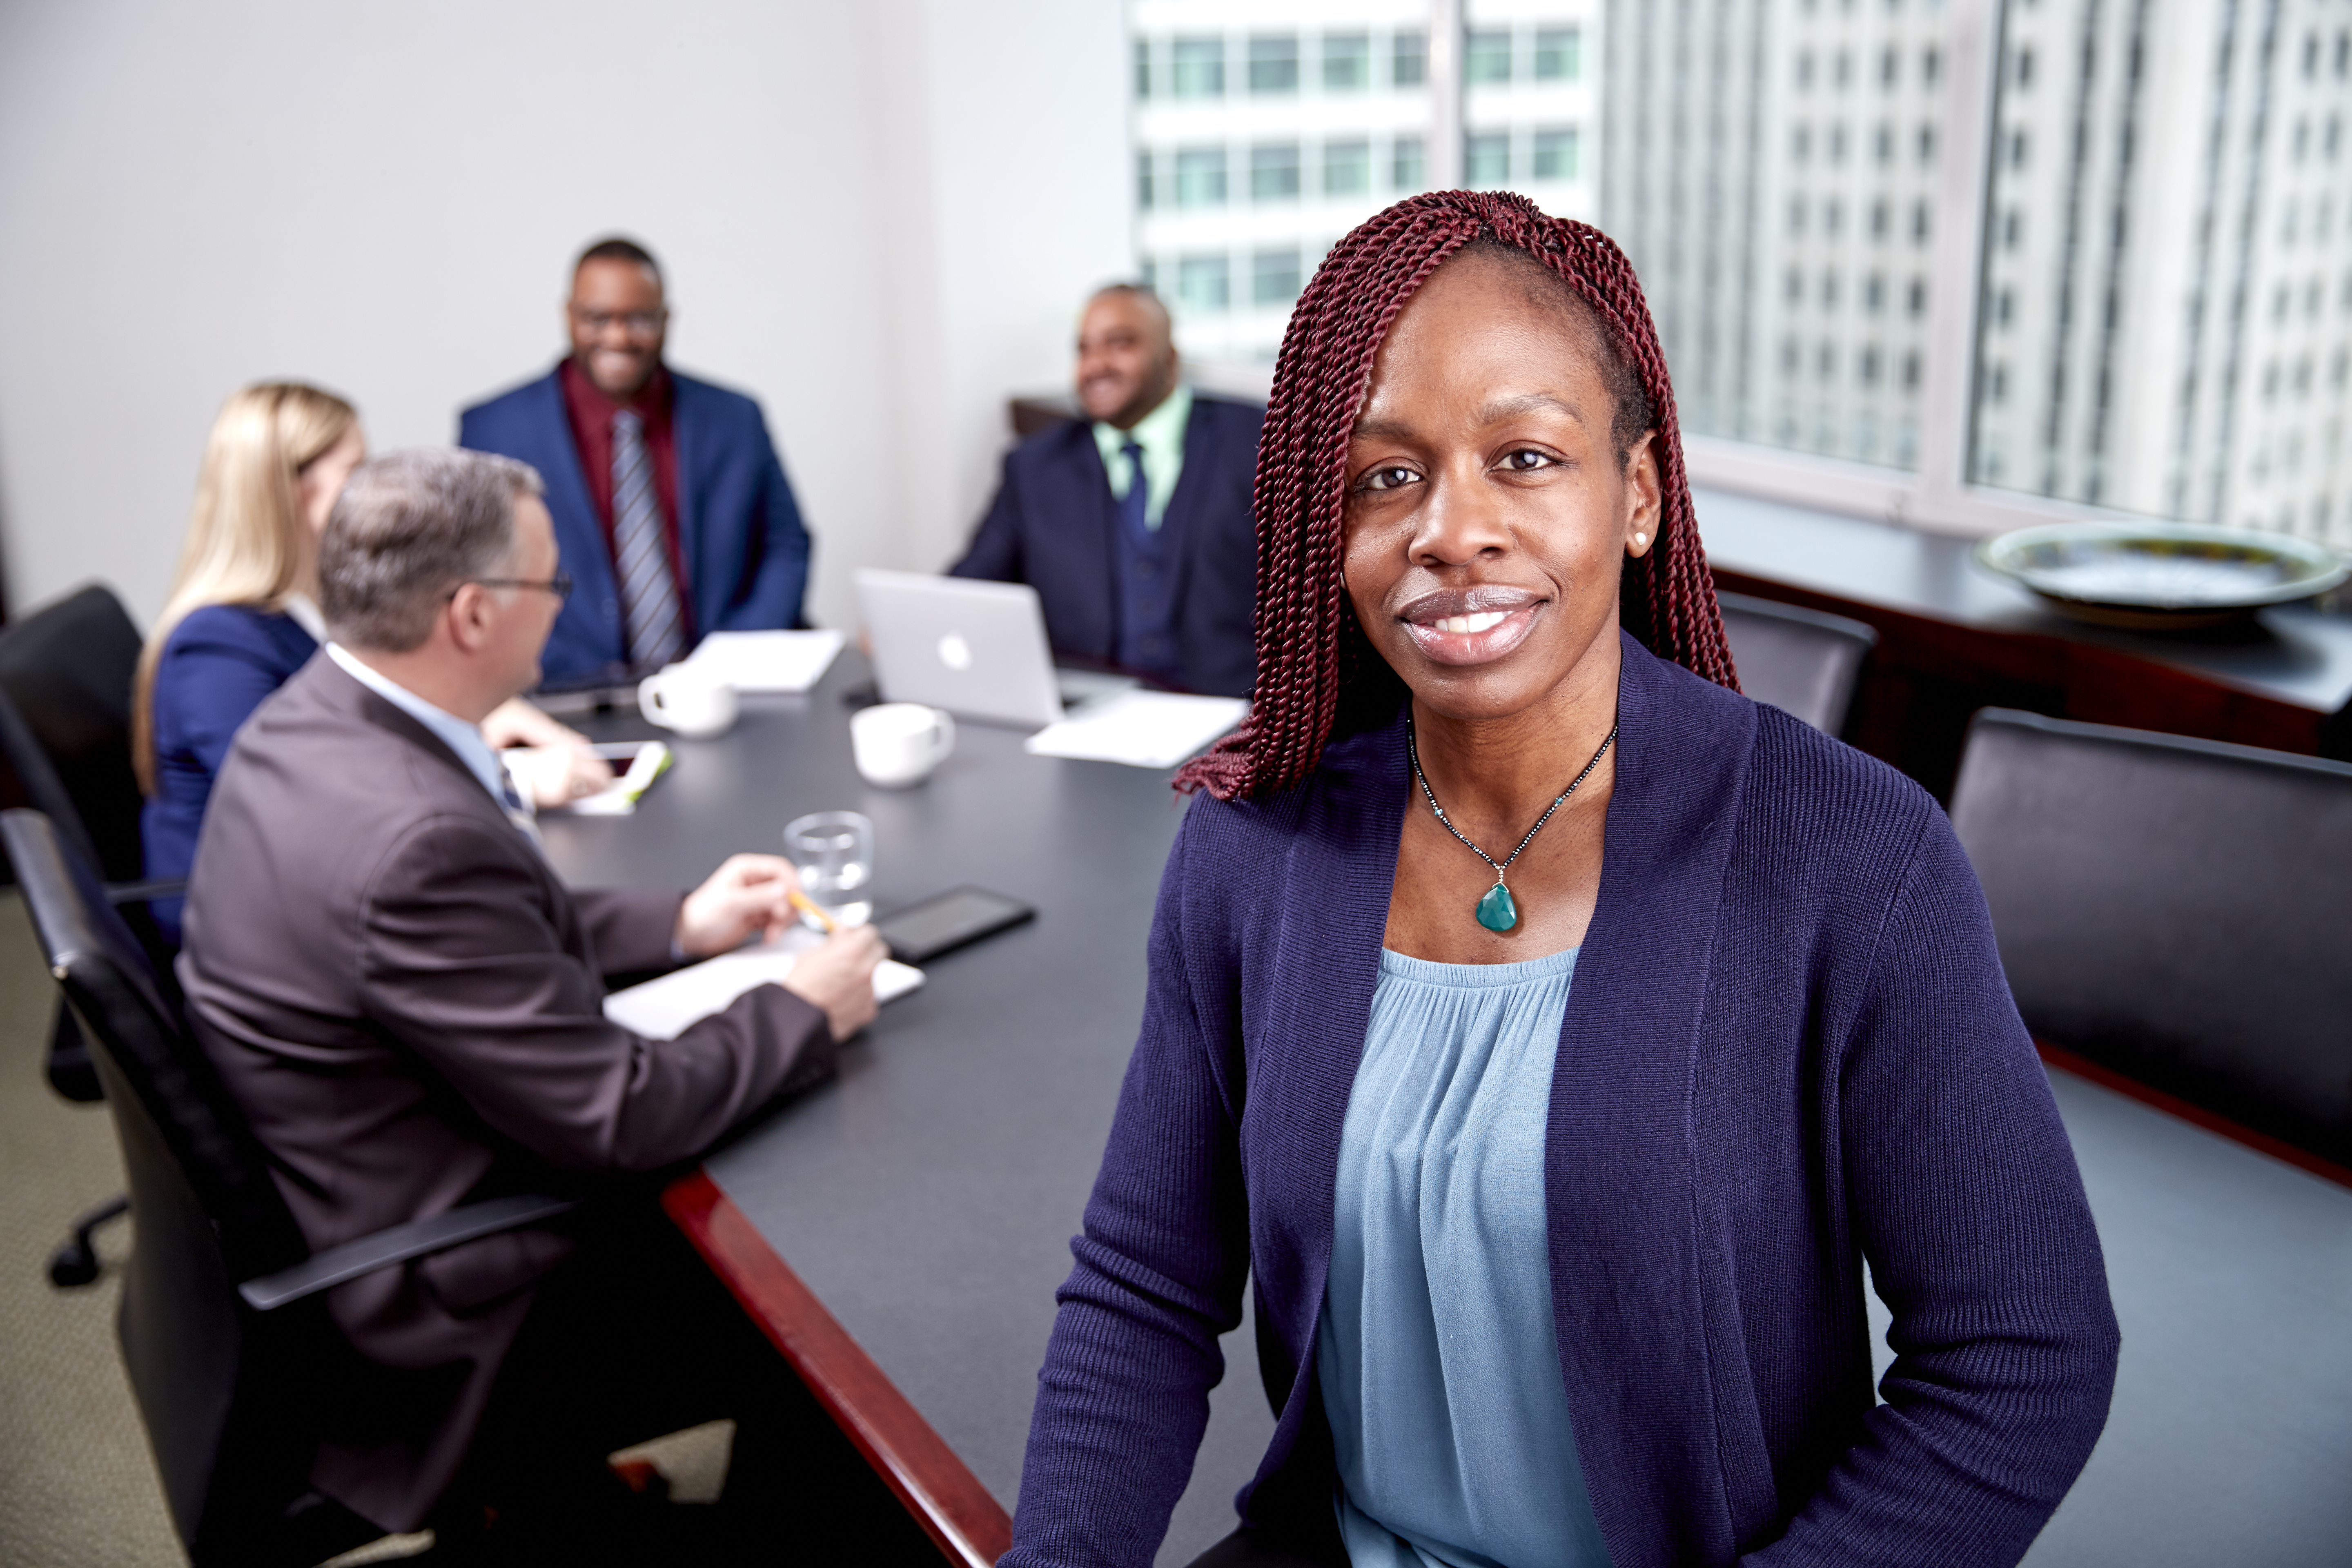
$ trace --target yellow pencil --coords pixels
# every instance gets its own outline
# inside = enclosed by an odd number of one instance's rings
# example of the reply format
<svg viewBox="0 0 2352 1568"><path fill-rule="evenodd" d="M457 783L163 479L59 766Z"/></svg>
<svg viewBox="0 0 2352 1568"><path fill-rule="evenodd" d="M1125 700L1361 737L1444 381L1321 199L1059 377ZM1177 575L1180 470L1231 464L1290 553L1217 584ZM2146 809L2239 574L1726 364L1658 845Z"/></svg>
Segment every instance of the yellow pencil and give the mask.
<svg viewBox="0 0 2352 1568"><path fill-rule="evenodd" d="M794 887L788 894L789 901L797 909L814 920L826 933L831 934L839 929L835 921L798 889Z"/></svg>

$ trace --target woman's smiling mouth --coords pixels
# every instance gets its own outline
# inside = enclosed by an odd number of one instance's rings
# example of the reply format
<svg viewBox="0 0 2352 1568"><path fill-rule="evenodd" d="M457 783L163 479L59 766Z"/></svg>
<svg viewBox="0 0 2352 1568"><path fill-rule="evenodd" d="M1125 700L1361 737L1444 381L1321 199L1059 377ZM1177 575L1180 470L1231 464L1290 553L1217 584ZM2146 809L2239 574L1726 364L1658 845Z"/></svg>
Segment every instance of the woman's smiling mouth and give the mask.
<svg viewBox="0 0 2352 1568"><path fill-rule="evenodd" d="M1465 590L1448 590L1423 595L1405 607L1401 618L1418 649L1433 662L1452 666L1474 666L1499 659L1516 649L1531 632L1546 599L1530 590L1488 584Z"/></svg>

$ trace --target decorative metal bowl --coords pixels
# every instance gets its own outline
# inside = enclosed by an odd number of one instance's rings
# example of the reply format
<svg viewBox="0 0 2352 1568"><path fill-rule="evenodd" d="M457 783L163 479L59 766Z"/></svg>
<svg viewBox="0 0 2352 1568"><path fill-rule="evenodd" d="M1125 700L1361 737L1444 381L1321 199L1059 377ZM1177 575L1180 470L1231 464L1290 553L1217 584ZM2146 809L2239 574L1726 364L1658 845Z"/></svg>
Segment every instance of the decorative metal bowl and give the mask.
<svg viewBox="0 0 2352 1568"><path fill-rule="evenodd" d="M1983 541L1974 552L1981 566L2021 583L2063 614L2095 624L2158 630L2214 626L2246 617L2258 608L2311 597L2337 586L2352 573L2342 557L2324 545L2279 533L2191 525L2088 521L2028 527Z"/></svg>

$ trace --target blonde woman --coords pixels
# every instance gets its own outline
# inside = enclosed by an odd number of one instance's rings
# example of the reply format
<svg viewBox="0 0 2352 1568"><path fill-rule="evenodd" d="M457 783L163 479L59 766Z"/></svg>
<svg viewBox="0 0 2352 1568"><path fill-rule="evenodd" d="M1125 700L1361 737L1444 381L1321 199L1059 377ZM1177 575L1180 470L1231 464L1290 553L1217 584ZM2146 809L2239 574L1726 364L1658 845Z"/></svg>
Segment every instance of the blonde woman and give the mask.
<svg viewBox="0 0 2352 1568"><path fill-rule="evenodd" d="M343 482L367 452L354 407L330 393L299 383L265 383L244 388L225 402L208 439L176 582L142 653L135 689L133 759L146 799L142 824L148 876L183 879L191 868L212 782L237 731L257 707L315 653L325 634L315 601L317 542ZM519 771L539 805L554 805L604 785L611 773L580 736L518 700L492 714L483 727L493 745L541 748ZM177 901L155 909L159 922L177 940Z"/></svg>

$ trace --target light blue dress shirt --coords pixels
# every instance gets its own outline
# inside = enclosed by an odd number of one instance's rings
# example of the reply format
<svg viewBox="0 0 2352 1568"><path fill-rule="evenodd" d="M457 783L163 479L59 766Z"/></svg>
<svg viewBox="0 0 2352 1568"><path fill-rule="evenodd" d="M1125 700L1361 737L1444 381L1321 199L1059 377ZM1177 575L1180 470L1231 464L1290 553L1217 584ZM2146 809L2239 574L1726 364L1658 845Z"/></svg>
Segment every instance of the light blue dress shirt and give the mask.
<svg viewBox="0 0 2352 1568"><path fill-rule="evenodd" d="M513 791L502 763L477 726L447 712L382 675L331 640L326 644L327 655L353 678L418 721L457 756L519 826L536 839L536 827L530 806Z"/></svg>
<svg viewBox="0 0 2352 1568"><path fill-rule="evenodd" d="M1383 951L1365 1047L1343 1123L1335 1190L1333 1255L1318 1341L1318 1375L1343 1490L1334 1503L1353 1568L1605 1568L1609 1561L1587 1493L1562 1384L1550 1288L1543 1163L1550 1087L1577 950L1498 965L1441 964Z"/></svg>

